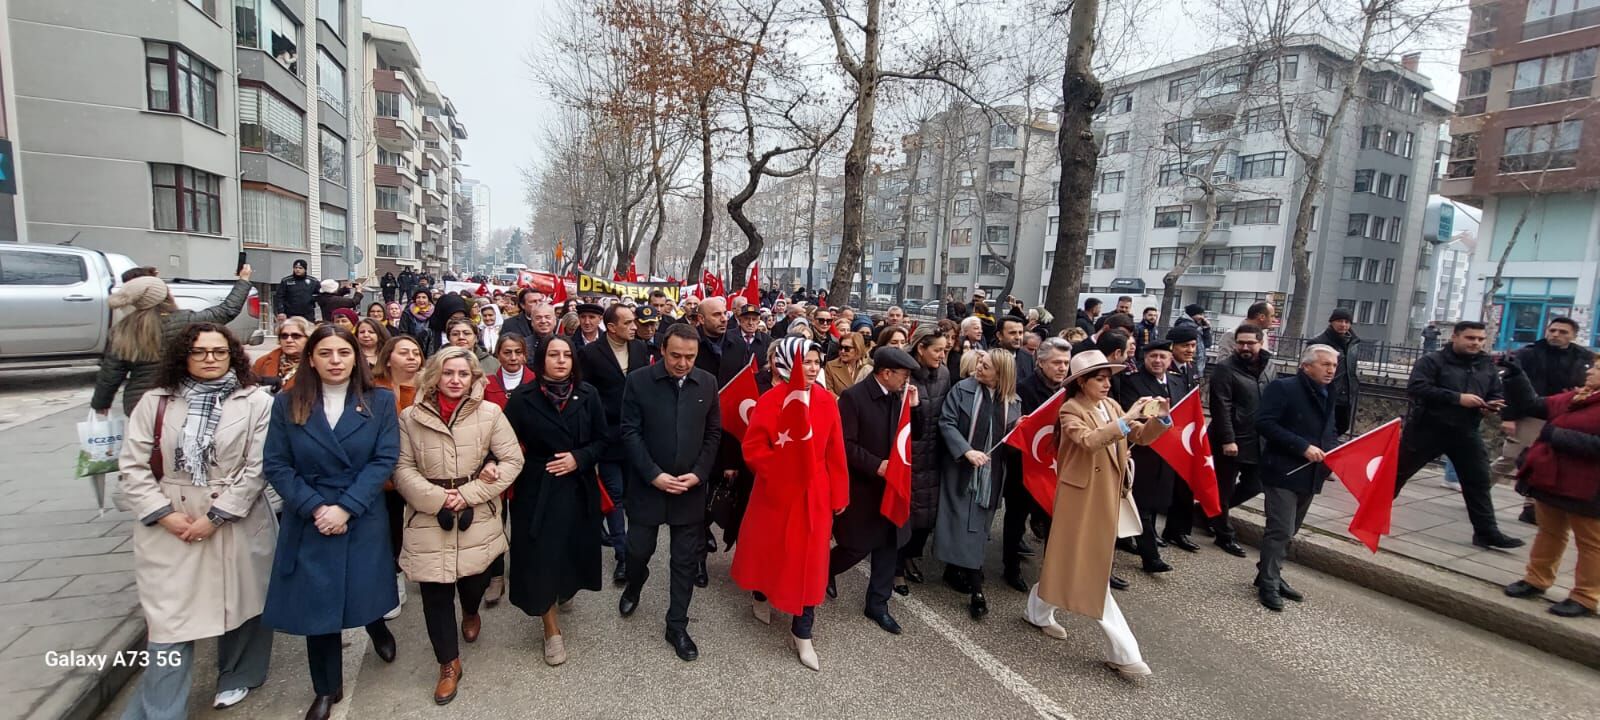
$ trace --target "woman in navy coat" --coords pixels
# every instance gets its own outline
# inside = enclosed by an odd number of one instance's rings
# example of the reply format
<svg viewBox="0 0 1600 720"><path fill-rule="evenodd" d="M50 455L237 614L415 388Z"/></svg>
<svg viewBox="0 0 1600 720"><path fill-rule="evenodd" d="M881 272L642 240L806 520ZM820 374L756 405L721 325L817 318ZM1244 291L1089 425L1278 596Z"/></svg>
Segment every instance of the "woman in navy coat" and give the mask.
<svg viewBox="0 0 1600 720"><path fill-rule="evenodd" d="M398 603L386 509L381 490L398 461L399 435L394 397L389 390L374 388L354 337L344 330L325 325L310 334L296 377L318 378L319 382L299 382L275 399L264 449L264 466L267 479L283 500L281 524L263 618L267 625L281 632L306 636L309 663L316 699L306 715L307 720L325 720L342 697L341 629L364 626L380 659L394 661L396 642L381 618Z"/></svg>

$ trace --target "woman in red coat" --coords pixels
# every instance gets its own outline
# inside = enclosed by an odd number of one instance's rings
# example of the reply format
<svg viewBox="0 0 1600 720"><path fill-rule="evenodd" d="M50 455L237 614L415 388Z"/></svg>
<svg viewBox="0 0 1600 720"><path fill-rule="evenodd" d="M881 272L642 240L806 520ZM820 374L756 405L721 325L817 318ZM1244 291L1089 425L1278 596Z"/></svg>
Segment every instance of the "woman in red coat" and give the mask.
<svg viewBox="0 0 1600 720"><path fill-rule="evenodd" d="M811 640L815 606L822 603L827 583L832 518L848 505L848 474L839 413L834 397L815 381L823 366L819 346L801 337L789 336L776 342L771 363L776 385L758 400L742 443L743 455L755 478L732 565L732 579L755 596L753 612L757 619L770 624L772 608L793 615L789 642L806 668L821 669ZM796 392L807 398L810 435L795 439L783 411ZM804 357L800 377L791 379L796 357Z"/></svg>

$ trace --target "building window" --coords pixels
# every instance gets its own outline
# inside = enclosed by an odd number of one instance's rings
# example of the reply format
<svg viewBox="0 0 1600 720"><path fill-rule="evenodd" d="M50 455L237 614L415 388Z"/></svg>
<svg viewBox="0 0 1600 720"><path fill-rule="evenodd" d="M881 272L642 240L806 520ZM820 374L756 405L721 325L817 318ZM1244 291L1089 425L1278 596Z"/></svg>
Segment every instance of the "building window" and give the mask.
<svg viewBox="0 0 1600 720"><path fill-rule="evenodd" d="M1268 198L1227 204L1218 209L1218 220L1228 220L1234 225L1246 225L1277 224L1280 219L1282 200L1274 198Z"/></svg>
<svg viewBox="0 0 1600 720"><path fill-rule="evenodd" d="M1287 152L1282 151L1244 155L1239 158L1239 179L1246 179L1276 177L1282 177L1285 173L1287 157Z"/></svg>
<svg viewBox="0 0 1600 720"><path fill-rule="evenodd" d="M217 15L217 4L218 0L187 0L190 4L211 18L215 19Z"/></svg>
<svg viewBox="0 0 1600 720"><path fill-rule="evenodd" d="M929 209L927 205L916 205L912 207L912 219L915 221L925 221L928 217L929 213Z"/></svg>
<svg viewBox="0 0 1600 720"><path fill-rule="evenodd" d="M380 147L377 150L377 155L376 164L382 166L386 166L398 168L410 168L410 162L407 156L403 153L389 151Z"/></svg>
<svg viewBox="0 0 1600 720"><path fill-rule="evenodd" d="M1107 115L1118 115L1131 112L1133 108L1132 94L1128 92L1112 95L1107 107Z"/></svg>
<svg viewBox="0 0 1600 720"><path fill-rule="evenodd" d="M1101 152L1102 157L1128 151L1129 132L1119 132L1106 135L1104 141Z"/></svg>
<svg viewBox="0 0 1600 720"><path fill-rule="evenodd" d="M1403 229L1403 220L1399 217L1391 217L1387 230L1387 240L1392 243L1399 243L1401 233Z"/></svg>
<svg viewBox="0 0 1600 720"><path fill-rule="evenodd" d="M346 182L346 144L344 140L326 128L319 128L319 146L320 170L322 178L337 185L344 186Z"/></svg>
<svg viewBox="0 0 1600 720"><path fill-rule="evenodd" d="M1102 250L1098 250L1094 251L1093 259L1088 265L1095 270L1115 270L1117 267L1117 250L1108 249Z"/></svg>
<svg viewBox="0 0 1600 720"><path fill-rule="evenodd" d="M1361 128L1360 141L1360 149L1377 148L1381 141L1381 137L1382 129L1378 126L1364 126Z"/></svg>
<svg viewBox="0 0 1600 720"><path fill-rule="evenodd" d="M1357 308L1355 314L1357 323L1368 324L1372 323L1372 316L1373 302L1369 300L1362 300L1357 302Z"/></svg>
<svg viewBox="0 0 1600 720"><path fill-rule="evenodd" d="M1166 123L1164 131L1164 142L1168 144L1180 145L1190 142L1201 129L1200 121L1194 120L1178 120Z"/></svg>
<svg viewBox="0 0 1600 720"><path fill-rule="evenodd" d="M1060 181L1053 181L1051 184L1051 196L1050 201L1053 203L1059 202L1059 196Z"/></svg>
<svg viewBox="0 0 1600 720"><path fill-rule="evenodd" d="M986 203L986 210L990 212L1003 212L1009 207L1014 198L1013 193L1004 193L992 192L987 194Z"/></svg>
<svg viewBox="0 0 1600 720"><path fill-rule="evenodd" d="M347 240L347 216L344 210L325 205L320 210L321 250L324 255L344 255Z"/></svg>
<svg viewBox="0 0 1600 720"><path fill-rule="evenodd" d="M1122 192L1125 173L1121 171L1101 173L1099 185L1100 192L1105 193L1115 193Z"/></svg>
<svg viewBox="0 0 1600 720"><path fill-rule="evenodd" d="M1375 194L1387 198L1392 197L1393 187L1393 176L1387 173L1380 173L1377 177L1377 181L1374 190Z"/></svg>
<svg viewBox="0 0 1600 720"><path fill-rule="evenodd" d="M409 214L412 212L412 205L410 191L404 188L378 185L375 189L377 209Z"/></svg>
<svg viewBox="0 0 1600 720"><path fill-rule="evenodd" d="M1446 178L1466 178L1475 176L1475 163L1478 152L1478 143L1479 139L1477 133L1467 133L1451 136L1450 160L1447 166Z"/></svg>
<svg viewBox="0 0 1600 720"><path fill-rule="evenodd" d="M956 181L958 186L963 187L971 187L974 183L974 171L969 168L964 170L958 170L956 174Z"/></svg>
<svg viewBox="0 0 1600 720"><path fill-rule="evenodd" d="M1232 271L1270 271L1274 268L1275 248L1271 246L1246 246L1203 250L1198 264L1220 267Z"/></svg>
<svg viewBox="0 0 1600 720"><path fill-rule="evenodd" d="M910 242L912 248L926 248L928 243L927 239L928 233L926 232L915 232L911 234Z"/></svg>
<svg viewBox="0 0 1600 720"><path fill-rule="evenodd" d="M385 92L375 92L376 110L376 116L396 119L410 123L413 119L414 113L410 98L403 93Z"/></svg>
<svg viewBox="0 0 1600 720"><path fill-rule="evenodd" d="M1200 79L1198 75L1192 75L1170 81L1167 98L1168 102L1177 102L1193 94L1199 85Z"/></svg>
<svg viewBox="0 0 1600 720"><path fill-rule="evenodd" d="M1359 279L1363 259L1359 257L1344 257L1342 261L1340 280L1347 280L1354 281Z"/></svg>
<svg viewBox="0 0 1600 720"><path fill-rule="evenodd" d="M305 128L303 113L266 88L241 85L238 90L239 102L240 144L242 150L263 152L295 165L305 166L304 143Z"/></svg>
<svg viewBox="0 0 1600 720"><path fill-rule="evenodd" d="M1600 25L1600 5L1591 0L1530 0L1527 5L1522 35L1524 40L1550 35L1576 29Z"/></svg>
<svg viewBox="0 0 1600 720"><path fill-rule="evenodd" d="M1398 154L1399 148L1399 132L1394 130L1385 130L1383 138L1382 151L1392 154Z"/></svg>
<svg viewBox="0 0 1600 720"><path fill-rule="evenodd" d="M1369 169L1362 169L1356 171L1353 187L1353 192L1363 193L1372 191L1373 181L1374 183L1375 170Z"/></svg>
<svg viewBox="0 0 1600 720"><path fill-rule="evenodd" d="M1401 156L1408 159L1413 157L1415 142L1415 132L1406 132L1402 141L1400 153Z"/></svg>
<svg viewBox="0 0 1600 720"><path fill-rule="evenodd" d="M1394 199L1401 201L1407 201L1409 198L1409 177L1406 175L1399 175L1395 177L1394 195Z"/></svg>
<svg viewBox="0 0 1600 720"><path fill-rule="evenodd" d="M345 0L317 0L317 18L327 25L336 35L343 37L344 31Z"/></svg>
<svg viewBox="0 0 1600 720"><path fill-rule="evenodd" d="M1167 206L1157 207L1155 211L1155 228L1177 228L1189 220L1191 210L1188 205Z"/></svg>
<svg viewBox="0 0 1600 720"><path fill-rule="evenodd" d="M1389 300L1378 300L1378 317L1374 322L1380 325L1385 325L1389 324Z"/></svg>
<svg viewBox="0 0 1600 720"><path fill-rule="evenodd" d="M234 0L235 16L236 42L239 46L261 50L268 53L281 65L295 75L299 75L298 50L301 45L301 26L273 0Z"/></svg>
<svg viewBox="0 0 1600 720"><path fill-rule="evenodd" d="M894 260L890 261L886 261L878 263L878 272L883 273L895 273L898 265L898 260Z"/></svg>
<svg viewBox="0 0 1600 720"><path fill-rule="evenodd" d="M1011 228L1007 226L987 226L985 229L985 237L986 243L992 246L1001 246L1008 245L1010 241Z"/></svg>
<svg viewBox="0 0 1600 720"><path fill-rule="evenodd" d="M409 230L396 233L378 232L377 237L376 252L378 256L403 259L410 259L414 257L414 246Z"/></svg>
<svg viewBox="0 0 1600 720"><path fill-rule="evenodd" d="M882 252L893 252L897 247L896 239L887 238L879 241L879 250Z"/></svg>
<svg viewBox="0 0 1600 720"><path fill-rule="evenodd" d="M957 216L967 216L972 214L974 207L974 200L970 198L963 198L954 201L954 211Z"/></svg>
<svg viewBox="0 0 1600 720"><path fill-rule="evenodd" d="M1000 259L991 255L986 255L982 258L981 267L981 274L986 275L1004 275L1006 272L1006 267Z"/></svg>
<svg viewBox="0 0 1600 720"><path fill-rule="evenodd" d="M177 45L146 41L147 98L150 111L180 114L214 128L218 126L217 69Z"/></svg>
<svg viewBox="0 0 1600 720"><path fill-rule="evenodd" d="M1049 220L1045 237L1047 239L1054 239L1059 236L1060 224L1060 220L1059 216L1051 216ZM1095 232L1094 228L1090 227L1089 233Z"/></svg>
<svg viewBox="0 0 1600 720"><path fill-rule="evenodd" d="M1508 101L1509 108L1590 96L1595 75L1598 49L1591 47L1567 53L1523 61L1516 63L1513 84ZM1600 16L1600 2L1593 6L1596 14Z"/></svg>
<svg viewBox="0 0 1600 720"><path fill-rule="evenodd" d="M1577 153L1582 131L1583 120L1566 120L1558 123L1507 128L1505 132L1500 165L1500 172L1520 172L1572 167L1576 165Z"/></svg>
<svg viewBox="0 0 1600 720"><path fill-rule="evenodd" d="M926 259L911 259L908 263L909 270L908 274L919 275L926 272Z"/></svg>
<svg viewBox="0 0 1600 720"><path fill-rule="evenodd" d="M1186 257L1186 248L1176 247L1165 247L1161 248L1151 248L1149 256L1148 270L1168 270L1173 268Z"/></svg>
<svg viewBox="0 0 1600 720"><path fill-rule="evenodd" d="M1162 164L1158 172L1158 186L1168 186L1178 184L1184 180L1184 174L1185 170L1188 166L1187 162L1181 161Z"/></svg>
<svg viewBox="0 0 1600 720"><path fill-rule="evenodd" d="M1017 137L1017 127L1009 125L997 125L991 129L991 147L996 148L1015 148Z"/></svg>
<svg viewBox="0 0 1600 720"><path fill-rule="evenodd" d="M1377 282L1379 277L1380 267L1380 260L1372 258L1367 258L1364 262L1362 277L1363 282Z"/></svg>
<svg viewBox="0 0 1600 720"><path fill-rule="evenodd" d="M296 250L307 250L306 203L302 198L262 187L247 187L241 191L241 238L244 244Z"/></svg>
<svg viewBox="0 0 1600 720"><path fill-rule="evenodd" d="M1096 214L1094 230L1097 232L1111 232L1119 230L1121 211L1103 211Z"/></svg>
<svg viewBox="0 0 1600 720"><path fill-rule="evenodd" d="M1384 239L1388 225L1387 219L1382 216L1373 216L1369 219L1368 230L1366 235L1369 239L1380 240Z"/></svg>
<svg viewBox="0 0 1600 720"><path fill-rule="evenodd" d="M1366 95L1367 99L1380 103L1384 101L1387 96L1387 83L1381 80L1370 80L1367 86Z"/></svg>
<svg viewBox="0 0 1600 720"><path fill-rule="evenodd" d="M1244 316L1248 310L1249 306L1257 302L1265 301L1269 298L1266 293L1242 292L1202 291L1197 294L1196 302L1211 310L1223 315Z"/></svg>
<svg viewBox="0 0 1600 720"><path fill-rule="evenodd" d="M1366 213L1355 213L1348 216L1347 231L1347 235L1352 236L1361 236L1365 235L1369 217Z"/></svg>
<svg viewBox="0 0 1600 720"><path fill-rule="evenodd" d="M345 100L345 71L325 49L318 47L318 97L342 115L346 113Z"/></svg>
<svg viewBox="0 0 1600 720"><path fill-rule="evenodd" d="M1318 63L1316 83L1319 89L1330 90L1334 87L1335 81L1335 72L1332 66L1324 63Z"/></svg>
<svg viewBox="0 0 1600 720"><path fill-rule="evenodd" d="M1314 137L1326 137L1328 133L1331 120L1331 116L1317 111L1311 111L1310 118L1311 132Z"/></svg>
<svg viewBox="0 0 1600 720"><path fill-rule="evenodd" d="M162 230L217 235L222 234L221 207L221 176L179 165L151 163L155 230Z"/></svg>
<svg viewBox="0 0 1600 720"><path fill-rule="evenodd" d="M1279 130L1283 125L1283 116L1280 108L1273 106L1267 106L1250 109L1246 111L1243 117L1246 133L1253 133Z"/></svg>
<svg viewBox="0 0 1600 720"><path fill-rule="evenodd" d="M951 230L951 236L950 245L953 247L966 247L972 244L972 228L957 228Z"/></svg>
<svg viewBox="0 0 1600 720"><path fill-rule="evenodd" d="M1395 277L1396 259L1390 258L1383 261L1382 280L1383 284L1393 284Z"/></svg>
<svg viewBox="0 0 1600 720"><path fill-rule="evenodd" d="M1013 161L998 161L989 163L988 172L988 178L990 182L1015 182L1018 178Z"/></svg>
<svg viewBox="0 0 1600 720"><path fill-rule="evenodd" d="M948 259L947 266L947 274L958 275L964 275L968 274L970 267L970 258L964 257L953 257Z"/></svg>

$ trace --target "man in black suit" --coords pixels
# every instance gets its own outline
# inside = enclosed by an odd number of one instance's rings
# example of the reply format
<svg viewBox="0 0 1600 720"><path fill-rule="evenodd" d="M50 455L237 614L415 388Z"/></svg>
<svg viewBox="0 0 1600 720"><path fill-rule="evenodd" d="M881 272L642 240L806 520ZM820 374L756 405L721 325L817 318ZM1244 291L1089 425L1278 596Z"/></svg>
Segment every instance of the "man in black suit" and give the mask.
<svg viewBox="0 0 1600 720"><path fill-rule="evenodd" d="M706 505L703 479L711 476L722 433L716 377L695 367L700 338L689 325L673 325L665 331L663 360L628 376L622 398L622 441L630 472L627 481L628 558L627 583L619 601L619 611L625 618L636 610L662 523L670 526L670 603L666 618L666 638L682 661L693 661L699 652L687 632L687 611L692 595Z"/></svg>
<svg viewBox="0 0 1600 720"><path fill-rule="evenodd" d="M695 364L696 368L703 370L715 377L721 375L723 344L727 326L726 300L719 297L712 297L700 302L694 316L698 319L698 338L699 350Z"/></svg>
<svg viewBox="0 0 1600 720"><path fill-rule="evenodd" d="M626 582L626 554L625 484L622 463L624 457L620 440L622 398L627 374L650 364L650 353L644 343L635 338L636 330L633 309L619 303L607 308L604 313L604 342L596 342L583 346L577 353L584 380L595 387L599 395L611 433L600 456L597 467L601 481L614 504L613 510L607 515L605 543L613 549L616 562L613 574L613 582Z"/></svg>
<svg viewBox="0 0 1600 720"><path fill-rule="evenodd" d="M696 584L700 587L707 587L709 580L705 554L717 551L717 545L710 528L712 521L723 527L724 546L730 549L737 540L739 525L747 505L753 485L753 476L744 463L740 440L725 433L719 450L716 475L710 492L714 498L723 498L712 503L707 516L704 551L697 569ZM771 371L767 361L767 351L772 339L761 329L761 311L758 305L746 304L739 309L737 327L729 330L722 335L720 360L717 375L719 388L724 387L740 373L753 358L757 364L756 380L759 391L763 394L771 388ZM726 484L731 492L718 492Z"/></svg>
<svg viewBox="0 0 1600 720"><path fill-rule="evenodd" d="M1274 380L1262 392L1255 426L1262 440L1259 471L1265 499L1266 522L1255 584L1261 604L1272 611L1282 611L1284 599L1300 602L1304 596L1281 579L1280 570L1291 539L1300 529L1314 496L1319 493L1330 471L1323 463L1326 449L1332 449L1338 438L1335 417L1335 401L1328 388L1339 371L1339 352L1326 345L1310 345L1302 355L1298 375Z"/></svg>
<svg viewBox="0 0 1600 720"><path fill-rule="evenodd" d="M836 518L833 529L836 542L830 556L828 596L838 596L833 577L871 556L871 571L864 614L886 631L898 635L902 630L888 609L900 547L910 536L909 525L897 528L880 510L889 458L893 448L902 403L901 392L909 392L912 407L918 404L917 387L908 383L911 371L919 367L911 356L899 348L883 347L875 351L873 375L846 389L838 400L849 473L850 505Z"/></svg>
<svg viewBox="0 0 1600 720"><path fill-rule="evenodd" d="M1168 510L1175 484L1184 483L1175 470L1156 452L1147 446L1135 446L1130 453L1135 467L1133 495L1143 527L1142 533L1136 541L1144 572L1153 574L1172 571L1172 567L1161 558L1156 539L1156 514ZM1139 371L1123 376L1118 398L1123 407L1131 407L1139 398L1150 397L1165 399L1170 407L1183 398L1190 389L1182 376L1170 372L1173 356L1170 341L1150 341L1145 347ZM1193 553L1199 547L1186 540L1187 544L1178 546ZM1188 513L1191 509L1187 503L1182 506L1182 512Z"/></svg>

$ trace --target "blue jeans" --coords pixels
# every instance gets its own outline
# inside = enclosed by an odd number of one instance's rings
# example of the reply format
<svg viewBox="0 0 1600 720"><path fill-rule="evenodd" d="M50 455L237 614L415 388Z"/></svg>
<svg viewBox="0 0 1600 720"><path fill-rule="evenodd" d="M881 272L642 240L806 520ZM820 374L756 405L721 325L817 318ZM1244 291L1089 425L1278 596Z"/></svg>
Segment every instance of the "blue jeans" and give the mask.
<svg viewBox="0 0 1600 720"><path fill-rule="evenodd" d="M1445 463L1444 474L1445 481L1458 484L1460 481L1453 463L1446 457Z"/></svg>
<svg viewBox="0 0 1600 720"><path fill-rule="evenodd" d="M602 462L597 465L601 482L614 504L612 511L606 515L605 522L606 528L603 542L614 550L614 555L619 564L626 561L626 519L624 511L624 479L622 465L612 462Z"/></svg>

